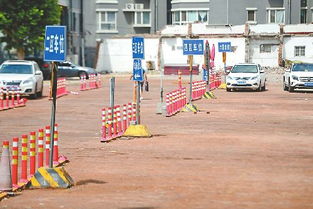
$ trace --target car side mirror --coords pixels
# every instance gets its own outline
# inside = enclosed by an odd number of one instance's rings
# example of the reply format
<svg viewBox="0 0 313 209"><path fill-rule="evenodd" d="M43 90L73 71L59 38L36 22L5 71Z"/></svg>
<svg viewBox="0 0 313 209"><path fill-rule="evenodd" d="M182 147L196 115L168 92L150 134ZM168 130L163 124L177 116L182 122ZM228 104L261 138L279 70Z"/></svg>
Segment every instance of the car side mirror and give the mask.
<svg viewBox="0 0 313 209"><path fill-rule="evenodd" d="M264 73L266 72L262 69L261 68L260 73Z"/></svg>
<svg viewBox="0 0 313 209"><path fill-rule="evenodd" d="M287 72L291 72L291 70L292 69L288 68L284 71Z"/></svg>
<svg viewBox="0 0 313 209"><path fill-rule="evenodd" d="M41 75L43 73L41 71L37 71L36 70L35 75Z"/></svg>

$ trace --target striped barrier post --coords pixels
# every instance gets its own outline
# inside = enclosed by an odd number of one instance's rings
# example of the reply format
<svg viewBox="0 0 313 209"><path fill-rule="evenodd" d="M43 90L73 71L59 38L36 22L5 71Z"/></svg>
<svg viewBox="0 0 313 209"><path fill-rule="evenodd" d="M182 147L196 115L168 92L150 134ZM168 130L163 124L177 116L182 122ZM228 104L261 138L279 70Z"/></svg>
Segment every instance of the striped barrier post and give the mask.
<svg viewBox="0 0 313 209"><path fill-rule="evenodd" d="M113 136L116 136L117 134L117 115L116 106L114 106L113 113Z"/></svg>
<svg viewBox="0 0 313 209"><path fill-rule="evenodd" d="M112 108L110 108L112 107L108 108L108 138L112 138L113 133L112 130L112 126L113 128L112 124L113 120L112 115Z"/></svg>
<svg viewBox="0 0 313 209"><path fill-rule="evenodd" d="M117 135L121 135L122 131L121 115L120 109L120 105L117 105L116 107L116 111L117 125Z"/></svg>
<svg viewBox="0 0 313 209"><path fill-rule="evenodd" d="M30 176L33 176L35 174L36 166L36 132L30 132L29 139L30 137L29 141L30 153L29 151L30 161Z"/></svg>
<svg viewBox="0 0 313 209"><path fill-rule="evenodd" d="M106 118L106 110L104 107L102 110L102 124L101 128L102 127L101 131L102 135L101 133L102 140L105 139L106 139L106 133L107 129L106 125L107 127Z"/></svg>
<svg viewBox="0 0 313 209"><path fill-rule="evenodd" d="M6 105L5 109L9 109L10 108L9 105L10 107L9 102L9 92L10 91L6 90Z"/></svg>
<svg viewBox="0 0 313 209"><path fill-rule="evenodd" d="M18 187L18 142L19 140L16 136L14 139L13 137L12 150L12 160L11 164L12 180L12 185L14 188Z"/></svg>
<svg viewBox="0 0 313 209"><path fill-rule="evenodd" d="M44 157L44 129L39 129L38 132L38 168L43 167Z"/></svg>
<svg viewBox="0 0 313 209"><path fill-rule="evenodd" d="M50 126L46 126L45 129L45 139L46 141L45 146L46 144L45 149L45 163L48 168L50 163L50 162L49 158L50 160L50 141L51 137Z"/></svg>
<svg viewBox="0 0 313 209"><path fill-rule="evenodd" d="M130 103L128 103L128 111L127 109L128 113L128 123L131 124L132 118L132 104Z"/></svg>
<svg viewBox="0 0 313 209"><path fill-rule="evenodd" d="M54 139L53 148L54 146L53 155L53 163L54 165L58 164L59 157L58 142L58 138L59 140L58 135L58 130L55 130L54 133Z"/></svg>
<svg viewBox="0 0 313 209"><path fill-rule="evenodd" d="M127 116L127 104L123 104L123 132L125 132L128 127Z"/></svg>
<svg viewBox="0 0 313 209"><path fill-rule="evenodd" d="M22 165L21 172L21 179L20 179L22 183L24 183L28 181L27 178L27 169L28 153L28 149L27 145L28 141L28 136L26 135L22 135L22 154L21 167Z"/></svg>
<svg viewBox="0 0 313 209"><path fill-rule="evenodd" d="M133 103L132 108L132 121L136 121L136 103Z"/></svg>

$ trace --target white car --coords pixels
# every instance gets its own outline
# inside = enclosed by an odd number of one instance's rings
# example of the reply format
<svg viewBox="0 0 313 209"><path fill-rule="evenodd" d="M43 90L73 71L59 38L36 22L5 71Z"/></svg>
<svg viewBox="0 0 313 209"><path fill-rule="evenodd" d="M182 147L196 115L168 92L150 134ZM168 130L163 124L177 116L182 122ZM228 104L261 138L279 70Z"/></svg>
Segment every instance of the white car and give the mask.
<svg viewBox="0 0 313 209"><path fill-rule="evenodd" d="M226 91L229 91L237 89L248 89L261 91L266 89L266 79L264 71L259 64L250 64L244 63L246 64L237 64L233 66L229 73L226 77Z"/></svg>
<svg viewBox="0 0 313 209"><path fill-rule="evenodd" d="M296 63L291 66L291 68L286 70L283 76L283 89L286 91L292 92L296 89L313 89L313 64L307 63Z"/></svg>
<svg viewBox="0 0 313 209"><path fill-rule="evenodd" d="M18 92L19 93L24 96L29 96L33 98L41 97L43 90L43 75L37 63L33 61L19 60L7 60L0 65L0 89Z"/></svg>

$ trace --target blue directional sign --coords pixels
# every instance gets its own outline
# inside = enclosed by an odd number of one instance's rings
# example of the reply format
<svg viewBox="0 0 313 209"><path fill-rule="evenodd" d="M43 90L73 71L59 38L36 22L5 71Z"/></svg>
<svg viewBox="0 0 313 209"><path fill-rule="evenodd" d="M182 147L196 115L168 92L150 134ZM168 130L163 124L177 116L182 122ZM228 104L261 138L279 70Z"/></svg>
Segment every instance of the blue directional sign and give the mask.
<svg viewBox="0 0 313 209"><path fill-rule="evenodd" d="M133 37L132 40L132 53L133 59L144 59L144 38L142 37Z"/></svg>
<svg viewBox="0 0 313 209"><path fill-rule="evenodd" d="M231 42L219 42L218 45L218 51L221 52L231 52Z"/></svg>
<svg viewBox="0 0 313 209"><path fill-rule="evenodd" d="M144 80L143 75L143 71L141 61L141 59L133 59L133 80L136 81L142 81Z"/></svg>
<svg viewBox="0 0 313 209"><path fill-rule="evenodd" d="M203 76L202 80L207 81L208 81L208 71L205 69L203 69Z"/></svg>
<svg viewBox="0 0 313 209"><path fill-rule="evenodd" d="M204 51L204 44L203 40L191 40L187 39L189 40L183 40L183 55L203 55Z"/></svg>
<svg viewBox="0 0 313 209"><path fill-rule="evenodd" d="M65 61L66 57L66 26L46 26L45 36L44 45L44 60L47 61L52 61L61 62Z"/></svg>

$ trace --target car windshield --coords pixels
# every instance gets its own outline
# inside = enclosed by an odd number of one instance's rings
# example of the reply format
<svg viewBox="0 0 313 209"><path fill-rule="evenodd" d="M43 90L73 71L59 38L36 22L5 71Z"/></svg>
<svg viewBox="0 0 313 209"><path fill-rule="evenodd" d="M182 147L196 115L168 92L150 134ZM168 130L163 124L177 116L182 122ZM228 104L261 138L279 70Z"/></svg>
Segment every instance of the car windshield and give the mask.
<svg viewBox="0 0 313 209"><path fill-rule="evenodd" d="M258 71L258 70L257 66L253 65L236 65L232 68L231 73L257 73Z"/></svg>
<svg viewBox="0 0 313 209"><path fill-rule="evenodd" d="M313 72L313 64L295 64L292 69L292 71L297 72Z"/></svg>
<svg viewBox="0 0 313 209"><path fill-rule="evenodd" d="M0 69L0 73L3 74L31 74L33 73L32 68L32 66L30 65L13 64L3 64Z"/></svg>

